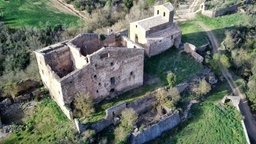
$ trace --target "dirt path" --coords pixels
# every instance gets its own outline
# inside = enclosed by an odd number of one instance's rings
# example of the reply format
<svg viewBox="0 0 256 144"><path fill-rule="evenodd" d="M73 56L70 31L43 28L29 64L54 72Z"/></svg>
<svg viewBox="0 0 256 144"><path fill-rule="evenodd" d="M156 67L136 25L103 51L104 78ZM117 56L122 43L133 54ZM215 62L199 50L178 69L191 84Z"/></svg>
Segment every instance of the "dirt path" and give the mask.
<svg viewBox="0 0 256 144"><path fill-rule="evenodd" d="M64 2L61 1L63 0L56 0L55 5L59 5L55 7L59 8L57 9L63 9L64 8L65 9L74 15L78 16L80 18L85 20L88 19L88 18L83 15L77 10L75 9L73 5L64 3Z"/></svg>
<svg viewBox="0 0 256 144"><path fill-rule="evenodd" d="M234 81L231 75L226 67L220 66L220 71L221 69L222 74L228 82L228 83L234 94L239 96L241 99L241 101L239 107L241 111L243 116L245 117L244 121L248 134L252 140L253 139L256 143L256 125L255 121L254 121L248 105L248 101L246 99L245 95L241 93L238 87ZM208 37L211 42L213 48L213 52L216 53L220 53L218 49L219 48L219 44L217 40L212 32L210 28L209 28L201 22L198 22L198 23L207 33Z"/></svg>

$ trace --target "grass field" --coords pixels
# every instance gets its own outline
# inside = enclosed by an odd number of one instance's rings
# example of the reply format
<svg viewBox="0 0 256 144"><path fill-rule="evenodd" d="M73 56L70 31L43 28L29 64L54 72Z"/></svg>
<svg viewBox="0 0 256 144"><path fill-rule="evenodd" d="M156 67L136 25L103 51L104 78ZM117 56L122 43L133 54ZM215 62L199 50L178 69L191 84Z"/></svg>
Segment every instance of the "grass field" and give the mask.
<svg viewBox="0 0 256 144"><path fill-rule="evenodd" d="M215 18L211 18L201 15L197 15L196 19L199 21L203 22L206 25L212 29L212 31L217 38L219 43L220 43L224 40L225 36L225 31L228 30L233 29L237 26L239 26L250 25L254 23L254 19L249 17L249 16L244 14L236 13L237 14L227 15Z"/></svg>
<svg viewBox="0 0 256 144"><path fill-rule="evenodd" d="M185 122L181 124L173 130L166 132L161 136L153 141L149 142L151 144L159 144L159 143L163 144L178 143L176 144L182 143L189 144L195 143L199 144L206 143L210 143L215 144L220 143L246 144L246 142L242 127L241 122L239 118L241 115L236 109L236 108L227 104L224 106L217 105L217 101L222 99L224 95L228 93L228 86L226 82L221 84L211 92L204 102L199 103L193 105L190 111L190 118Z"/></svg>
<svg viewBox="0 0 256 144"><path fill-rule="evenodd" d="M63 113L55 102L50 98L46 98L37 106L31 111L30 116L28 116L28 118L24 123L27 127L23 130L18 130L18 131L11 134L7 137L1 140L0 139L0 143L4 144L19 143L29 144L36 143L57 143L74 142L76 139L77 132L76 131L73 123L69 120L67 118Z"/></svg>
<svg viewBox="0 0 256 144"><path fill-rule="evenodd" d="M2 10L0 11L2 16L1 21L10 26L16 28L28 26L34 26L39 27L44 26L48 21L51 26L53 26L56 24L62 24L71 25L69 24L77 25L77 22L79 18L73 15L64 12L57 8L56 4L51 1L53 0L39 0L41 1L35 0L11 0L7 2L3 0L1 0L0 3L0 7Z"/></svg>
<svg viewBox="0 0 256 144"><path fill-rule="evenodd" d="M165 72L170 71L171 71L176 75L177 79L176 83L174 84L177 84L192 76L193 75L203 69L203 66L194 60L190 55L183 53L179 53L179 51L175 48L173 47L168 50L158 55L154 56L149 59L146 60L144 64L144 73L151 75L155 75L163 82L167 85L167 81L166 79L167 73Z"/></svg>
<svg viewBox="0 0 256 144"><path fill-rule="evenodd" d="M180 23L178 24L179 26L182 30L182 42L184 43L186 42L191 43L195 45L197 47L201 46L207 43L206 36L206 32L198 25L197 25L195 21L189 21L185 23Z"/></svg>

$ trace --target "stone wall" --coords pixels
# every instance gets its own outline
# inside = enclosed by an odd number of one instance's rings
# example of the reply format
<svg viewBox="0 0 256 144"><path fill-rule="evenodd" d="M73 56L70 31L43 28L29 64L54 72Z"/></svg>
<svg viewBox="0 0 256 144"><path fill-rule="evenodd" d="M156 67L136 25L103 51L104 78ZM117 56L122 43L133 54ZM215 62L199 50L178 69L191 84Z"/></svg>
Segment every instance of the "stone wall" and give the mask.
<svg viewBox="0 0 256 144"><path fill-rule="evenodd" d="M203 57L196 52L196 47L193 45L189 43L185 43L184 46L184 51L187 53L191 54L191 55L197 62L202 63L204 59Z"/></svg>
<svg viewBox="0 0 256 144"><path fill-rule="evenodd" d="M105 110L106 114L105 120L106 119L112 119L114 116L119 115L121 114L122 110L126 108L126 104L127 103L123 102L119 104Z"/></svg>
<svg viewBox="0 0 256 144"><path fill-rule="evenodd" d="M240 4L239 2L239 4L235 4L230 6L226 8L221 9L214 12L213 16L216 17L228 14L237 12L238 8Z"/></svg>
<svg viewBox="0 0 256 144"><path fill-rule="evenodd" d="M168 116L169 115L163 115L160 119L158 123L154 124L147 128L146 129L145 127L143 132L138 131L137 133L132 133L130 137L130 143L133 144L141 144L146 142L152 140L161 135L162 132L166 131L171 129L180 123L181 119L180 118L179 113L180 112L176 111L174 113Z"/></svg>
<svg viewBox="0 0 256 144"><path fill-rule="evenodd" d="M205 10L205 5L203 2L200 7L202 11L200 12L204 15L210 17L215 17L222 16L228 14L237 12L238 8L240 5L240 3L228 6L228 7L217 10Z"/></svg>

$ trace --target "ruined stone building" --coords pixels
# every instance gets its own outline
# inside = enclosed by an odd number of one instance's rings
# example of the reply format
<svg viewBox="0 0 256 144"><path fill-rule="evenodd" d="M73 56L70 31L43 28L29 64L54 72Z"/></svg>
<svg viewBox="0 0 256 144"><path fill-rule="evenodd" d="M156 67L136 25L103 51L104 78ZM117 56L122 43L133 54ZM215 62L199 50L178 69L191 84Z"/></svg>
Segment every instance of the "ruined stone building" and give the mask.
<svg viewBox="0 0 256 144"><path fill-rule="evenodd" d="M142 85L143 83L144 50L145 49L131 41L126 37L113 34L108 35L88 34L81 34L71 40L49 46L45 48L35 51L41 77L44 84L49 90L52 97L58 104L67 116L72 119L72 114L67 107L71 104L75 96L79 93L83 94L90 93L95 101L99 101L109 96L115 96L115 95Z"/></svg>
<svg viewBox="0 0 256 144"><path fill-rule="evenodd" d="M141 45L145 48L145 54L149 57L156 55L168 49L174 45L178 48L181 41L181 37L182 33L181 29L176 25L173 23L174 13L174 8L171 3L166 3L162 5L158 5L154 7L154 16L141 20L131 23L130 24L130 33L129 38L133 41L140 44Z"/></svg>
<svg viewBox="0 0 256 144"><path fill-rule="evenodd" d="M99 101L108 97L112 97L142 85L143 81L144 55L145 53L148 57L161 53L174 45L178 47L181 40L181 30L173 23L174 7L169 3L159 6L155 6L155 12L154 16L140 21L134 22L130 24L130 39L123 35L112 33L107 35L99 34L81 34L74 38L74 39L55 44L35 51L36 56L41 77L44 84L49 91L52 97L58 104L66 115L71 119L73 119L72 113L69 107L76 96L80 93L84 95L88 93L93 97L94 101Z"/></svg>

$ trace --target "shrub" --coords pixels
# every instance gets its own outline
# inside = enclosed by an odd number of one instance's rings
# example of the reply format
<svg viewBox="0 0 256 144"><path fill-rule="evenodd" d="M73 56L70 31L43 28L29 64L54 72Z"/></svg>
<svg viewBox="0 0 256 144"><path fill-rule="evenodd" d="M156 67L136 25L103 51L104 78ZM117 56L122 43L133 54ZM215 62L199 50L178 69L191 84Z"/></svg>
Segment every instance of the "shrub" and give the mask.
<svg viewBox="0 0 256 144"><path fill-rule="evenodd" d="M128 108L128 109L123 110L121 114L122 115L121 122L121 126L125 128L125 130L132 131L133 129L134 124L136 123L138 119L138 115L132 108Z"/></svg>
<svg viewBox="0 0 256 144"><path fill-rule="evenodd" d="M139 130L141 133L144 132L144 127L146 127L142 124L140 128L139 129Z"/></svg>
<svg viewBox="0 0 256 144"><path fill-rule="evenodd" d="M174 87L171 87L168 91L168 92L172 99L173 104L176 104L180 99L181 98L180 93L178 89Z"/></svg>
<svg viewBox="0 0 256 144"><path fill-rule="evenodd" d="M120 126L116 128L115 127L114 134L115 136L115 140L117 143L121 143L126 141L127 140L127 136L129 132L124 128L125 127Z"/></svg>
<svg viewBox="0 0 256 144"><path fill-rule="evenodd" d="M205 79L202 79L201 82L200 82L198 87L193 88L193 90L192 90L197 96L201 96L207 94L211 89L211 85L208 83L207 83Z"/></svg>
<svg viewBox="0 0 256 144"><path fill-rule="evenodd" d="M125 0L123 1L125 6L126 6L126 8L130 9L133 5L133 0Z"/></svg>
<svg viewBox="0 0 256 144"><path fill-rule="evenodd" d="M90 129L86 130L86 131L82 133L82 137L83 141L87 141L92 142L93 141L93 137L96 133L95 130L91 130Z"/></svg>
<svg viewBox="0 0 256 144"><path fill-rule="evenodd" d="M176 81L176 75L172 73L170 73L168 74L166 80L167 78L168 84L171 88Z"/></svg>
<svg viewBox="0 0 256 144"><path fill-rule="evenodd" d="M105 35L101 34L100 35L100 40L102 41L106 39Z"/></svg>

